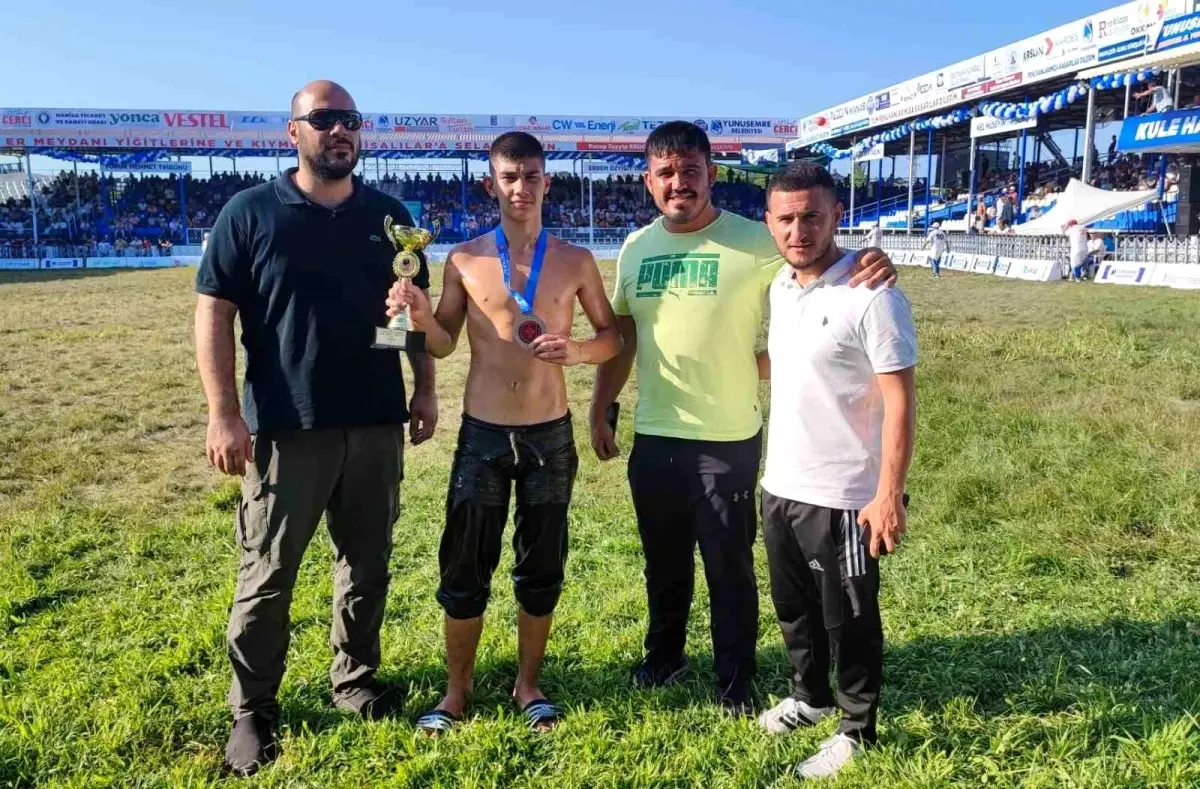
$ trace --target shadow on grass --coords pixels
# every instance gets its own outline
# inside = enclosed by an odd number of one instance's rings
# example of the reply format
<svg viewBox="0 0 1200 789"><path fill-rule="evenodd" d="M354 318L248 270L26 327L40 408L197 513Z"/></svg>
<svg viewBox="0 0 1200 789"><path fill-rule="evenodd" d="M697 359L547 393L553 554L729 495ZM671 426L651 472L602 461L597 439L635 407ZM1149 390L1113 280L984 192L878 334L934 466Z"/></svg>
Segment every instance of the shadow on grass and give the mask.
<svg viewBox="0 0 1200 789"><path fill-rule="evenodd" d="M1156 622L1117 618L1092 626L1067 625L1000 635L926 636L891 646L885 652L885 715L915 709L939 709L961 700L968 700L977 714L987 717L1015 714L1046 715L1092 704L1108 709L1125 708L1127 723L1136 724L1143 715L1177 717L1194 711L1200 699L1200 675L1184 667L1200 665L1200 621L1178 618Z"/></svg>
<svg viewBox="0 0 1200 789"><path fill-rule="evenodd" d="M59 607L83 596L83 592L76 589L64 589L52 593L39 595L29 598L14 606L10 611L10 615L13 619L22 620Z"/></svg>
<svg viewBox="0 0 1200 789"><path fill-rule="evenodd" d="M9 610L7 620L0 619L0 633L13 633L40 615L52 612L64 605L83 597L85 593L81 590L69 588L50 593L35 595L16 604Z"/></svg>
<svg viewBox="0 0 1200 789"><path fill-rule="evenodd" d="M84 269L8 270L0 270L0 284L38 283L65 280L76 280L112 276L123 271L129 271L135 269Z"/></svg>
<svg viewBox="0 0 1200 789"><path fill-rule="evenodd" d="M1200 698L1200 677L1184 667L1200 665L1200 623L1183 619L1154 622L1116 619L1092 626L1062 626L998 635L928 636L887 646L885 657L885 685L881 713L883 720L917 710L935 712L964 703L981 716L1047 715L1091 705L1124 712L1113 722L1133 730L1139 728L1142 717L1175 718L1193 712ZM712 656L692 649L690 677L672 687L652 690L633 690L630 680L631 666L624 663L590 664L577 657L550 654L545 662L541 686L546 695L567 711L609 710L619 716L712 707L716 701ZM483 660L477 666L470 716L491 717L498 708L517 713L509 697L517 668L515 658ZM404 719L410 721L438 702L446 684L445 666L438 661L408 671L402 666L385 666L380 675L385 682L410 688ZM780 649L760 649L757 687L760 704L789 693L791 671L781 644ZM319 732L347 720L344 713L329 708L327 689L317 705L307 702L314 696L290 701L283 709L285 723Z"/></svg>

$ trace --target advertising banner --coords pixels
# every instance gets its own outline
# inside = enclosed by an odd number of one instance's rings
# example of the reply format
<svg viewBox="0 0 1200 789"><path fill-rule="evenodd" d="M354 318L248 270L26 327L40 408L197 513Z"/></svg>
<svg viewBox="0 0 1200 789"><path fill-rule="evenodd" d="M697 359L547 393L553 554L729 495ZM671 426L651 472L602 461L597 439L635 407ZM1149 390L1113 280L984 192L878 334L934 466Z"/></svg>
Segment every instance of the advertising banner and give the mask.
<svg viewBox="0 0 1200 789"><path fill-rule="evenodd" d="M1123 121L1118 139L1118 149L1123 152L1185 150L1200 150L1200 109L1189 109L1131 117Z"/></svg>
<svg viewBox="0 0 1200 789"><path fill-rule="evenodd" d="M0 259L0 270L35 270L41 268L41 260L34 258L21 258L19 259Z"/></svg>
<svg viewBox="0 0 1200 789"><path fill-rule="evenodd" d="M1036 128L1038 122L1035 117L1024 121L999 119L988 116L980 116L971 119L971 138L980 138L994 135L1014 133L1023 129L1029 129Z"/></svg>
<svg viewBox="0 0 1200 789"><path fill-rule="evenodd" d="M105 136L140 137L148 135L189 136L212 136L236 131L260 135L262 139L284 140L288 114L276 112L129 110L8 108L0 110L0 132L36 132L38 136L95 138ZM374 135L412 135L421 136L466 135L491 137L513 130L542 134L574 135L581 139L619 137L642 139L660 125L677 118L668 117L525 115L454 115L394 112L390 113L363 113L364 138ZM798 136L798 126L794 119L762 117L682 117L706 131L711 137L783 143Z"/></svg>
<svg viewBox="0 0 1200 789"><path fill-rule="evenodd" d="M1200 11L1167 20L1162 24L1154 47L1155 51L1164 51L1200 42Z"/></svg>
<svg viewBox="0 0 1200 789"><path fill-rule="evenodd" d="M858 162L882 160L885 156L885 143L877 143L869 148L862 154L853 158Z"/></svg>
<svg viewBox="0 0 1200 789"><path fill-rule="evenodd" d="M41 263L41 269L74 269L83 267L83 258L42 258Z"/></svg>
<svg viewBox="0 0 1200 789"><path fill-rule="evenodd" d="M1161 286L1182 289L1200 289L1200 266L1192 264L1155 264L1149 283L1153 286Z"/></svg>
<svg viewBox="0 0 1200 789"><path fill-rule="evenodd" d="M855 130L891 124L1011 89L1069 75L1097 63L1113 62L1142 54L1148 43L1160 38L1170 46L1179 46L1200 38L1200 21L1164 26L1163 21L1190 11L1190 0L1133 0L1105 11L1099 12L944 68L806 116L798 121L800 139L804 145L847 135ZM1166 31L1165 37L1158 34L1159 25Z"/></svg>
<svg viewBox="0 0 1200 789"><path fill-rule="evenodd" d="M996 257L987 255L975 255L973 261L971 270L975 273L991 274L996 263Z"/></svg>
<svg viewBox="0 0 1200 789"><path fill-rule="evenodd" d="M1062 265L1056 261L1013 259L1005 275L1012 278L1041 282L1049 282L1061 279Z"/></svg>
<svg viewBox="0 0 1200 789"><path fill-rule="evenodd" d="M165 173L184 174L191 173L192 167L191 162L181 161L161 161L157 162L149 162L140 164L112 165L105 163L105 169L112 172L151 173Z"/></svg>
<svg viewBox="0 0 1200 789"><path fill-rule="evenodd" d="M1155 272L1156 264L1144 262L1106 262L1101 264L1094 281L1098 284L1113 284L1146 286L1150 284Z"/></svg>
<svg viewBox="0 0 1200 789"><path fill-rule="evenodd" d="M814 114L802 119L798 123L799 139L806 145L836 137L861 129L866 129L870 123L868 107L869 96L864 96L852 101L837 105L822 112Z"/></svg>
<svg viewBox="0 0 1200 789"><path fill-rule="evenodd" d="M86 268L95 269L107 269L133 267L131 262L134 258L118 257L89 257L86 261Z"/></svg>

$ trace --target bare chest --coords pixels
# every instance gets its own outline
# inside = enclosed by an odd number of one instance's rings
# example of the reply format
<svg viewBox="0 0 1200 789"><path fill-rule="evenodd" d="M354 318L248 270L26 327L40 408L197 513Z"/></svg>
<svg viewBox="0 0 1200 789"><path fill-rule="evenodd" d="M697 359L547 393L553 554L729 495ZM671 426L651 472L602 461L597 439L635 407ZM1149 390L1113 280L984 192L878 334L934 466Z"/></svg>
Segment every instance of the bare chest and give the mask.
<svg viewBox="0 0 1200 789"><path fill-rule="evenodd" d="M531 312L549 324L570 326L578 288L577 278L567 267L546 262L533 290L529 286L529 266L513 266L510 281L506 283L499 261L485 261L480 265L472 266L470 272L464 272L464 282L469 298L469 312L493 322L516 319L522 311L514 292L528 301Z"/></svg>

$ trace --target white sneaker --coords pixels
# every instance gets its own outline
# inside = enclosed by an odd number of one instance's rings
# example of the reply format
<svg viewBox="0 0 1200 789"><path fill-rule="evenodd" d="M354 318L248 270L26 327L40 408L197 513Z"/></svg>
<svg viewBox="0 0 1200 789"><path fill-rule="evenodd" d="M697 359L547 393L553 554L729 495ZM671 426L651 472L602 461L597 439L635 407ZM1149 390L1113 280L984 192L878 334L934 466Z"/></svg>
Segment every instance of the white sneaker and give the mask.
<svg viewBox="0 0 1200 789"><path fill-rule="evenodd" d="M850 763L862 746L859 742L842 733L840 733L821 743L819 751L813 756L798 765L796 769L797 776L804 779L829 778L836 776L846 765Z"/></svg>
<svg viewBox="0 0 1200 789"><path fill-rule="evenodd" d="M760 727L774 734L785 734L802 727L810 727L816 725L826 718L836 715L838 711L835 707L826 707L818 708L789 696L770 709L761 714L758 720Z"/></svg>

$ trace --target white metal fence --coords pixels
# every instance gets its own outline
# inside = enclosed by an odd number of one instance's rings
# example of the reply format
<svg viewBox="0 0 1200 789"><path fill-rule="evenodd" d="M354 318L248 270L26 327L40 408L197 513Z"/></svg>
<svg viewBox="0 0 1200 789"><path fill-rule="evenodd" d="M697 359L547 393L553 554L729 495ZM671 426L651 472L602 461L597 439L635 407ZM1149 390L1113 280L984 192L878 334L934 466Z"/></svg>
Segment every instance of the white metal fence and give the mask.
<svg viewBox="0 0 1200 789"><path fill-rule="evenodd" d="M1009 258L1033 260L1065 260L1069 257L1068 242L1065 236L1019 236L946 233L952 251L958 253L992 255ZM1106 259L1116 261L1200 264L1200 237L1151 237L1139 235L1116 235L1111 237L1113 246L1107 250ZM884 247L899 251L920 251L926 242L922 235L884 232ZM836 237L837 244L846 249L858 249L866 245L866 233L840 233Z"/></svg>

